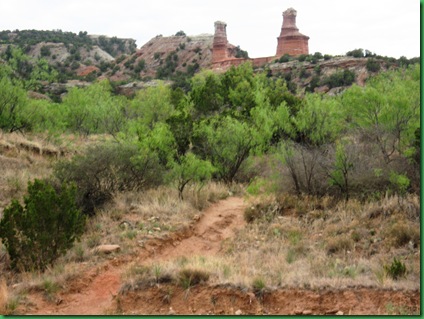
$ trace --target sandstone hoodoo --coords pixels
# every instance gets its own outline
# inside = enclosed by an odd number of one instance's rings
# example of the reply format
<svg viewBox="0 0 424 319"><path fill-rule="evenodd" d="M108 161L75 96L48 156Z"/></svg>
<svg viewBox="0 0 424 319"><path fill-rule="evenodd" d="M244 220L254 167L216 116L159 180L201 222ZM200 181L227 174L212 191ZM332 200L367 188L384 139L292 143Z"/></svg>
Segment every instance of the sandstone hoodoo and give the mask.
<svg viewBox="0 0 424 319"><path fill-rule="evenodd" d="M282 56L286 54L293 56L297 56L303 54L309 54L308 43L309 37L304 35L300 33L296 25L296 21L297 11L292 8L290 8L283 12L283 23L280 35L277 39L278 39L277 51L276 56L278 57Z"/></svg>
<svg viewBox="0 0 424 319"><path fill-rule="evenodd" d="M215 22L215 33L213 38L212 59L212 69L227 69L232 66L236 66L247 61L251 62L254 67L261 67L270 62L286 54L293 56L298 56L304 54L309 55L308 43L309 37L300 33L296 25L296 21L297 11L292 8L290 8L283 12L283 23L280 35L277 39L278 39L277 51L275 56L263 57L251 59L252 58L235 58L233 50L233 46L228 42L226 30L227 24L224 22L219 21Z"/></svg>
<svg viewBox="0 0 424 319"><path fill-rule="evenodd" d="M226 31L226 23L221 21L216 21L215 24L215 32L213 42L213 46L212 63L219 61L226 60L228 57L228 43Z"/></svg>

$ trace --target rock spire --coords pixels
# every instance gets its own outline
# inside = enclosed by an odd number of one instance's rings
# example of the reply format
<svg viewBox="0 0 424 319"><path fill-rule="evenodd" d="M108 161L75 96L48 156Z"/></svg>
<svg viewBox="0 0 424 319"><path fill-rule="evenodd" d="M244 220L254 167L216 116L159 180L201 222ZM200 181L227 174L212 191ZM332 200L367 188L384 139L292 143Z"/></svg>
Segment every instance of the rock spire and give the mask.
<svg viewBox="0 0 424 319"><path fill-rule="evenodd" d="M283 12L283 23L280 35L277 39L278 39L277 51L276 56L278 57L282 56L286 54L293 56L297 56L303 54L309 54L308 43L309 37L304 35L300 33L296 25L296 20L297 12L294 8L290 8Z"/></svg>

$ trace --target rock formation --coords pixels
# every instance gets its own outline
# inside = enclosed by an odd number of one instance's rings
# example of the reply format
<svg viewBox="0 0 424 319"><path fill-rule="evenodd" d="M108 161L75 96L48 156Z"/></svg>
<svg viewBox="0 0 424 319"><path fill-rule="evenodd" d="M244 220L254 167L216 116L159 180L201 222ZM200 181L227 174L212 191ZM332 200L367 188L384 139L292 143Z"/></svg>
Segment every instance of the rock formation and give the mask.
<svg viewBox="0 0 424 319"><path fill-rule="evenodd" d="M215 24L215 31L213 43L212 56L212 63L225 60L228 58L228 43L226 31L226 23L221 21L216 21Z"/></svg>
<svg viewBox="0 0 424 319"><path fill-rule="evenodd" d="M297 56L303 54L309 54L308 43L309 37L304 35L300 33L296 25L296 21L297 11L292 8L288 8L283 14L283 23L280 35L277 39L278 39L278 43L276 56L280 57L286 54L293 56Z"/></svg>

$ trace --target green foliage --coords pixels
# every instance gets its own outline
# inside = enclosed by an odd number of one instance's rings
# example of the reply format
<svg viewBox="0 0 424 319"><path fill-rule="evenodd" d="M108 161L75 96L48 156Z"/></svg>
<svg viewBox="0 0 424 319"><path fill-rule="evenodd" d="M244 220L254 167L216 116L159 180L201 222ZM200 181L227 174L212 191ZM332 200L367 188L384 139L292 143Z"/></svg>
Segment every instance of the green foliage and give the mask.
<svg viewBox="0 0 424 319"><path fill-rule="evenodd" d="M5 209L3 218L0 223L0 235L9 253L12 263L12 267L18 270L43 270L54 262L57 258L68 250L84 231L85 219L78 209L75 202L76 188L65 184L57 191L48 183L36 179L33 183L28 182L28 195L24 197L24 207L16 199Z"/></svg>
<svg viewBox="0 0 424 319"><path fill-rule="evenodd" d="M178 31L175 35L176 36L180 36L185 37L186 35L186 33L185 32L181 30L182 31Z"/></svg>
<svg viewBox="0 0 424 319"><path fill-rule="evenodd" d="M182 108L182 110L179 110L170 116L166 121L174 137L176 145L176 152L177 156L182 156L188 151L190 146L191 138L193 131L193 121L190 113L186 109Z"/></svg>
<svg viewBox="0 0 424 319"><path fill-rule="evenodd" d="M40 55L43 57L47 57L51 55L51 51L49 46L44 45L44 46L41 47L40 51Z"/></svg>
<svg viewBox="0 0 424 319"><path fill-rule="evenodd" d="M298 56L297 59L299 62L304 62L308 56L309 55L302 54Z"/></svg>
<svg viewBox="0 0 424 319"><path fill-rule="evenodd" d="M338 71L323 79L321 83L323 85L327 85L330 89L335 87L348 86L352 85L353 82L354 84L355 78L355 74L354 72L347 69L340 71Z"/></svg>
<svg viewBox="0 0 424 319"><path fill-rule="evenodd" d="M381 66L379 62L376 60L371 58L367 60L366 67L369 72L379 72L381 68Z"/></svg>
<svg viewBox="0 0 424 319"><path fill-rule="evenodd" d="M109 38L101 36L96 39L92 39L92 44L97 44L100 48L104 50L114 57L116 57L122 54L131 54L135 52L136 48L135 41L130 41L126 39L121 39L114 37Z"/></svg>
<svg viewBox="0 0 424 319"><path fill-rule="evenodd" d="M86 88L72 88L68 93L63 100L62 107L63 116L66 117L67 128L71 131L86 135L94 133L109 133L113 135L122 130L126 120L124 116L125 100L119 97L113 97L111 94L111 87L109 81L105 80L93 84Z"/></svg>
<svg viewBox="0 0 424 319"><path fill-rule="evenodd" d="M266 284L265 280L261 277L257 277L253 279L252 284L253 291L256 297L261 300L264 298L265 291L266 289Z"/></svg>
<svg viewBox="0 0 424 319"><path fill-rule="evenodd" d="M131 103L131 117L136 118L137 123L150 129L158 122L164 122L172 115L174 108L171 102L171 89L169 86L165 86L163 83L159 83L159 85L138 91Z"/></svg>
<svg viewBox="0 0 424 319"><path fill-rule="evenodd" d="M161 66L157 69L157 71L156 75L158 79L170 79L176 70L176 69L178 65L178 56L176 51L172 52L167 56L165 60L165 64Z"/></svg>
<svg viewBox="0 0 424 319"><path fill-rule="evenodd" d="M392 171L390 174L390 181L395 191L399 193L399 195L404 196L407 192L408 188L410 185L410 181L407 176Z"/></svg>
<svg viewBox="0 0 424 319"><path fill-rule="evenodd" d="M64 117L62 105L51 102L47 100L36 100L30 99L27 104L27 108L29 111L25 114L30 115L28 118L30 124L29 127L32 132L39 132L41 133L48 132L53 135L54 134L61 133L66 130L66 118Z"/></svg>
<svg viewBox="0 0 424 319"><path fill-rule="evenodd" d="M283 63L291 61L290 60L290 55L286 54L282 56L281 56L278 61L279 63Z"/></svg>
<svg viewBox="0 0 424 319"><path fill-rule="evenodd" d="M64 161L57 164L55 168L55 176L62 182L72 182L76 184L78 192L78 203L85 214L91 215L105 203L111 199L114 193L118 191L135 190L140 190L157 185L161 182L161 171L160 166L153 154L145 154L146 158L144 162L140 160L134 161L132 159L139 155L140 151L135 145L125 144L108 144L91 147L81 156L76 156L70 161Z"/></svg>
<svg viewBox="0 0 424 319"><path fill-rule="evenodd" d="M384 265L384 270L392 279L397 280L401 278L406 276L406 272L407 272L405 264L403 263L395 257L390 265Z"/></svg>
<svg viewBox="0 0 424 319"><path fill-rule="evenodd" d="M188 289L193 286L194 286L203 282L207 282L209 280L210 274L202 270L194 269L183 269L179 272L178 279L178 280L180 284L184 289Z"/></svg>
<svg viewBox="0 0 424 319"><path fill-rule="evenodd" d="M237 67L232 67L221 77L222 89L222 95L224 99L224 103L229 105L239 113L240 113L244 116L248 115L250 111L255 105L255 96L256 84L252 64L247 62Z"/></svg>
<svg viewBox="0 0 424 319"><path fill-rule="evenodd" d="M364 50L362 49L356 49L351 51L350 51L346 53L346 56L351 56L357 58L361 58L365 56L364 54Z"/></svg>
<svg viewBox="0 0 424 319"><path fill-rule="evenodd" d="M140 59L142 60L139 60L135 68L134 69L135 72L139 73L145 69L146 63L144 59Z"/></svg>
<svg viewBox="0 0 424 319"><path fill-rule="evenodd" d="M12 33L13 37L9 35L10 31L0 31L0 38L4 39L5 43L10 43L19 45L21 47L32 45L42 42L64 43L66 46L73 45L79 47L81 47L88 44L92 44L92 40L87 36L87 32L82 32L78 35L74 33L70 32L63 32L60 30L49 31L27 30L17 30Z"/></svg>
<svg viewBox="0 0 424 319"><path fill-rule="evenodd" d="M241 58L248 59L249 57L248 52L241 49L240 46L236 46L234 55L236 58Z"/></svg>
<svg viewBox="0 0 424 319"><path fill-rule="evenodd" d="M169 165L171 170L169 176L170 180L176 183L179 194L180 199L183 200L183 193L185 186L191 182L203 182L210 179L215 169L209 161L202 160L192 153L185 154L187 155L179 157L177 161L174 161Z"/></svg>
<svg viewBox="0 0 424 319"><path fill-rule="evenodd" d="M0 129L12 132L25 129L29 127L29 119L30 113L26 113L27 109L26 107L28 102L25 91L19 83L14 83L7 77L2 77L0 80Z"/></svg>
<svg viewBox="0 0 424 319"><path fill-rule="evenodd" d="M293 119L292 117L292 123L294 130L293 138L303 144L316 146L334 141L339 135L343 127L343 113L336 100L328 97L322 96L318 94L306 94L299 111Z"/></svg>
<svg viewBox="0 0 424 319"><path fill-rule="evenodd" d="M352 159L350 155L347 150L346 145L342 142L336 143L335 161L333 170L330 173L330 184L335 185L340 188L341 192L345 195L345 201L349 200L349 184L350 180L349 176L350 172L354 169L354 164Z"/></svg>
<svg viewBox="0 0 424 319"><path fill-rule="evenodd" d="M217 168L217 173L218 177L228 183L232 182L242 163L247 159L249 155L255 148L260 147L263 141L258 130L247 123L239 121L228 116L223 118L217 118L210 121L203 121L196 126L194 134L194 149L196 153L202 156L202 158L210 160L213 166Z"/></svg>
<svg viewBox="0 0 424 319"><path fill-rule="evenodd" d="M192 88L190 94L190 98L193 103L196 118L205 116L210 115L220 110L224 103L224 99L223 88L220 77L215 73L211 71L203 71L192 78L191 85Z"/></svg>
<svg viewBox="0 0 424 319"><path fill-rule="evenodd" d="M373 141L379 148L383 156L386 163L391 162L395 153L405 154L414 144L416 130L420 127L419 120L420 100L419 79L418 75L421 67L417 65L403 70L393 71L382 73L368 81L367 86L363 88L354 85L344 93L342 100L342 104L350 116L352 127L357 129Z"/></svg>

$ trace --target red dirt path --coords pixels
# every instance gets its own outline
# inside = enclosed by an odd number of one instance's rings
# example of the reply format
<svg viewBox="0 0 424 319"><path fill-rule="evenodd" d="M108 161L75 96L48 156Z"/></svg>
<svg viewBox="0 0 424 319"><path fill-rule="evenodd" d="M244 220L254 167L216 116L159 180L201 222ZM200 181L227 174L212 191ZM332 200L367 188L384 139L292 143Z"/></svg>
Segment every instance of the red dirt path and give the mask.
<svg viewBox="0 0 424 319"><path fill-rule="evenodd" d="M65 292L59 293L56 302L49 302L36 293L30 294L29 299L35 305L26 311L35 315L47 314L74 315L129 314L233 314L237 313L246 314L337 314L385 314L387 304L402 305L410 311L419 312L420 298L419 291L398 291L369 288L356 288L340 290L329 289L325 290L284 289L266 291L261 295L256 295L249 291L228 285L220 286L199 285L191 288L188 292L177 286L169 284L153 285L142 289L119 294L122 284L121 275L128 264L135 261L145 263L170 260L183 256L203 255L204 256L219 255L222 241L232 237L237 229L244 227L243 213L246 205L241 198L231 197L209 207L196 223L164 240L152 240L139 252L138 256L120 256L82 274L76 279L70 282ZM172 290L172 298L165 297Z"/></svg>

